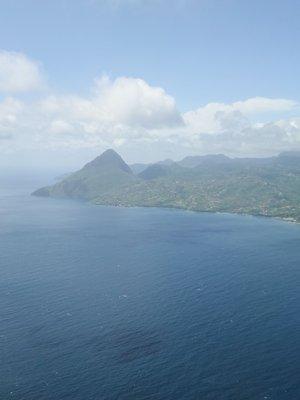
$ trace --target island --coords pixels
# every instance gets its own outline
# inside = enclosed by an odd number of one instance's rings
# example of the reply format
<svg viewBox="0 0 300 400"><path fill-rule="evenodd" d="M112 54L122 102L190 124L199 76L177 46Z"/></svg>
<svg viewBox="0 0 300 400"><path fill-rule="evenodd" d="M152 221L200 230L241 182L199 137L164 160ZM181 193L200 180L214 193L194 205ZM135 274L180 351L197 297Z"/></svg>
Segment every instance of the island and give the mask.
<svg viewBox="0 0 300 400"><path fill-rule="evenodd" d="M138 164L128 165L115 150L109 149L79 170L66 176L54 185L41 188L35 191L32 195L39 196L79 199L92 202L100 205L180 208L189 210L207 212L223 212L282 218L291 221L300 222L300 152L286 152L273 157L263 158L231 158L221 154L201 156L189 156L180 161L167 160L152 164Z"/></svg>

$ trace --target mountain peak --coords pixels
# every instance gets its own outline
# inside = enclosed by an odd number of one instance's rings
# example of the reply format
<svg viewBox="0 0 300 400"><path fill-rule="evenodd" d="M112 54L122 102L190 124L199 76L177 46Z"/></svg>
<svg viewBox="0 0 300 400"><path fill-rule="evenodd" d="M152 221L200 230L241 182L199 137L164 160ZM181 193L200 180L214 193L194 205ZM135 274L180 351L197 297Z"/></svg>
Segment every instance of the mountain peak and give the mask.
<svg viewBox="0 0 300 400"><path fill-rule="evenodd" d="M113 149L112 148L105 150L100 156L100 157L104 157L108 156L113 157L120 157L120 155Z"/></svg>
<svg viewBox="0 0 300 400"><path fill-rule="evenodd" d="M132 173L130 167L126 164L122 158L116 151L112 149L109 149L105 151L99 156L90 162L86 164L84 168L93 168L102 167L115 168L123 170L123 171L128 173Z"/></svg>

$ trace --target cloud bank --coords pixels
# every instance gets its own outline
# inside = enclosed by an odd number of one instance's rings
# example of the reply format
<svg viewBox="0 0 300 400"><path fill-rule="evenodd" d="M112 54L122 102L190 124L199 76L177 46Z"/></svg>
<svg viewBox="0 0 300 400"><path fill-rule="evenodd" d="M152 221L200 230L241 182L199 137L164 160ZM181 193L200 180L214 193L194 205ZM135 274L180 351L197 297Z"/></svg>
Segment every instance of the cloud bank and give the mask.
<svg viewBox="0 0 300 400"><path fill-rule="evenodd" d="M39 89L44 85L44 80L39 63L32 60L22 53L3 51L0 50L0 92L9 93L27 92Z"/></svg>
<svg viewBox="0 0 300 400"><path fill-rule="evenodd" d="M105 75L96 79L91 87L89 96L73 95L59 95L54 92L40 93L36 100L22 100L18 93L30 93L42 87L44 80L38 63L19 53L0 51L0 94L2 98L0 102L0 151L5 152L31 151L73 149L96 148L100 151L111 146L128 153L132 148L141 160L150 153L153 160L164 157L179 157L189 154L223 153L233 156L265 156L287 150L300 149L300 108L298 102L288 99L273 99L262 97L252 98L227 104L218 102L207 104L196 109L183 113L178 110L175 99L162 88L153 86L141 79L129 77L122 77L111 79ZM293 118L283 116L294 114Z"/></svg>

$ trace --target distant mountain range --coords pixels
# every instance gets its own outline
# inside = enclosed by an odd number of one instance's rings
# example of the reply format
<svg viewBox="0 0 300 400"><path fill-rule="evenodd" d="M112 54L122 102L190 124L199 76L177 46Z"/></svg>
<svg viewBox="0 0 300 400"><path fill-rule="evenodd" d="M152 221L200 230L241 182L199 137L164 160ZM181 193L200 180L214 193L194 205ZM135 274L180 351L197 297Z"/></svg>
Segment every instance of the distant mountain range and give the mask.
<svg viewBox="0 0 300 400"><path fill-rule="evenodd" d="M115 151L110 149L84 166L81 170L67 175L60 181L52 186L45 187L35 191L33 195L38 196L82 199L104 205L127 206L170 207L209 212L222 212L241 213L282 218L300 222L300 152L289 152L283 153L276 157L264 158L230 158L223 155L189 156L178 162L167 160L153 164L135 164L129 167Z"/></svg>

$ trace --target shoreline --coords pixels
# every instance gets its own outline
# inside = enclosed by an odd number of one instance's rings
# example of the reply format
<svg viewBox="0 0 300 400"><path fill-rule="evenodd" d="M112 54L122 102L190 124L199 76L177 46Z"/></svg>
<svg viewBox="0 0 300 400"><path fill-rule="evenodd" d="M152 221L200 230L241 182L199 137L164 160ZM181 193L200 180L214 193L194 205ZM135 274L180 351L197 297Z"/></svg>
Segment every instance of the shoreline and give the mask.
<svg viewBox="0 0 300 400"><path fill-rule="evenodd" d="M298 220L292 217L287 217L273 216L261 214L253 214L249 213L224 211L202 210L197 210L183 207L169 206L157 206L153 205L149 206L145 205L134 205L114 204L102 203L92 200L88 200L79 198L65 197L43 196L38 195L34 192L30 194L30 197L46 198L53 199L67 200L71 200L96 206L110 207L121 208L147 208L184 211L192 212L197 213L204 213L230 215L243 216L272 219L283 222L291 224L300 224L300 220Z"/></svg>
<svg viewBox="0 0 300 400"><path fill-rule="evenodd" d="M162 206L132 205L125 205L107 204L99 203L92 201L85 201L88 203L92 204L96 206L104 206L124 208L149 208L171 210L178 210L191 212L198 213L202 213L219 214L224 215L229 214L227 215L244 216L262 218L272 219L291 224L300 224L300 220L290 217L283 217L260 214L242 213L226 211L221 211L201 210L197 210L181 207L166 206L166 207Z"/></svg>

